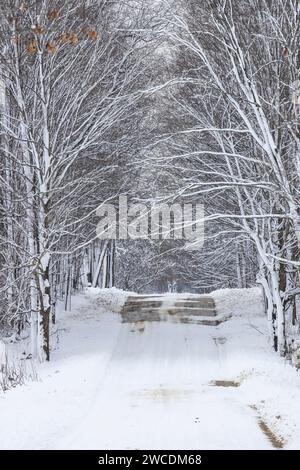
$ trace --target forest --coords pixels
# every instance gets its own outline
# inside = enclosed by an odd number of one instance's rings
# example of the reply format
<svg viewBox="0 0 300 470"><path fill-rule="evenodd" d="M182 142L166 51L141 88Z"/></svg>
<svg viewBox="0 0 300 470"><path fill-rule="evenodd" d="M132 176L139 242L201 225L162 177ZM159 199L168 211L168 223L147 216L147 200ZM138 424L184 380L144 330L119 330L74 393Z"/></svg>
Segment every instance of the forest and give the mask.
<svg viewBox="0 0 300 470"><path fill-rule="evenodd" d="M300 348L299 326L300 266L300 190L299 123L300 101L299 61L300 7L298 0L212 0L137 1L119 2L108 0L2 0L0 16L0 326L1 333L30 331L32 357L50 360L51 330L55 328L57 303L62 302L68 311L73 295L86 286L115 287L140 293L166 292L171 284L180 292L208 293L215 289L261 286L264 294L265 313L274 350L287 358ZM205 227L205 245L199 250L186 250L183 240L157 239L139 240L99 239L96 232L98 207L105 203L115 203L121 195L134 203L203 204L205 209L201 222Z"/></svg>

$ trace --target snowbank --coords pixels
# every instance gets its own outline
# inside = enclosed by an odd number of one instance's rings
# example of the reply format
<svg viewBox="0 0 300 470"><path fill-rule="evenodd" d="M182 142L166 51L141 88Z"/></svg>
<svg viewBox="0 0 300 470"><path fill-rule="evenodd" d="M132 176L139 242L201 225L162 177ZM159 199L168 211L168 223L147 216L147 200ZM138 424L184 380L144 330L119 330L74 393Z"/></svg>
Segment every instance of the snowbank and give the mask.
<svg viewBox="0 0 300 470"><path fill-rule="evenodd" d="M116 313L120 312L126 300L129 295L137 295L134 293L130 292L115 288L116 287L103 289L99 288L94 288L90 287L92 288L88 288L86 292L89 298L97 304L98 306L103 307L104 310Z"/></svg>
<svg viewBox="0 0 300 470"><path fill-rule="evenodd" d="M264 311L262 289L259 287L252 287L254 288L234 289L223 289L217 290L211 293L216 303L217 311L226 314L230 314L234 316L243 316L247 317L256 316L264 316Z"/></svg>

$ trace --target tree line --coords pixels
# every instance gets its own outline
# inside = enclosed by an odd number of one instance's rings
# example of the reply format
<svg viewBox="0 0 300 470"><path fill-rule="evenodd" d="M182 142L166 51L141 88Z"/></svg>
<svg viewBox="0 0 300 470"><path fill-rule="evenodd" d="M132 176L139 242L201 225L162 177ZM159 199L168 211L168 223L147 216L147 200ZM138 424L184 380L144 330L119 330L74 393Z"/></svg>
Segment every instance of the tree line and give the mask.
<svg viewBox="0 0 300 470"><path fill-rule="evenodd" d="M72 291L86 285L108 287L113 285L137 291L165 290L174 278L186 289L202 292L224 287L248 287L258 283L263 288L267 318L274 349L282 355L289 355L298 346L299 332L300 257L299 62L300 10L298 0L219 0L156 2L143 1L3 0L0 15L0 245L0 321L21 330L30 326L33 357L50 359L49 333L55 318L56 301L63 299L68 309ZM113 200L120 195L128 195L133 201L200 202L205 206L205 245L201 251L187 252L179 241L145 241L129 242L98 240L96 233L96 210L100 203Z"/></svg>

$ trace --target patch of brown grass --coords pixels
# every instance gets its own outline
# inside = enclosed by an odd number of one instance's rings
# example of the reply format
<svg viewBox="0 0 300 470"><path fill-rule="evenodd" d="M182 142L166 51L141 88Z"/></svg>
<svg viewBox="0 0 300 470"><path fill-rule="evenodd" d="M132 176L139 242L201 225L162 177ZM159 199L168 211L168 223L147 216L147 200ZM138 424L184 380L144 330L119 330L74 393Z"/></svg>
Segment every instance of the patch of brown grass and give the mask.
<svg viewBox="0 0 300 470"><path fill-rule="evenodd" d="M271 443L274 448L281 449L284 447L284 440L280 437L276 436L276 435L262 418L258 418L258 424L261 430L265 435Z"/></svg>
<svg viewBox="0 0 300 470"><path fill-rule="evenodd" d="M284 447L285 443L284 439L278 436L273 432L269 426L263 419L260 415L259 412L258 407L254 404L252 404L248 406L250 407L250 408L257 412L257 420L259 428L271 443L273 447L277 449L281 449ZM275 419L281 419L281 415L277 415ZM264 400L261 401L264 402Z"/></svg>
<svg viewBox="0 0 300 470"><path fill-rule="evenodd" d="M211 382L210 381L210 385L220 387L238 387L240 386L240 382L232 380L215 380Z"/></svg>

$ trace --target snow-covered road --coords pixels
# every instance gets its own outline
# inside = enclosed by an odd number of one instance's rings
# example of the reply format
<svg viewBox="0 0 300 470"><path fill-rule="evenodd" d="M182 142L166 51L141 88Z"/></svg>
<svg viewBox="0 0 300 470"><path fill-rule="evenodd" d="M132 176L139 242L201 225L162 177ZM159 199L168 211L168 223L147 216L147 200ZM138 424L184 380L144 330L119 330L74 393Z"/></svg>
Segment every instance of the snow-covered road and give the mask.
<svg viewBox="0 0 300 470"><path fill-rule="evenodd" d="M42 382L32 383L9 392L0 399L0 448L102 449L267 449L282 445L295 448L299 431L299 405L291 405L291 398L300 392L300 378L290 366L283 363L271 352L265 337L265 320L258 316L235 317L217 327L177 323L168 321L139 324L122 324L118 313L98 313L98 304L83 295L72 313L61 325L67 329L62 338L64 347L54 352L52 364L43 365L40 372Z"/></svg>
<svg viewBox="0 0 300 470"><path fill-rule="evenodd" d="M60 446L71 448L119 448L142 449L147 448L186 449L235 447L242 448L266 448L270 446L258 427L253 411L241 402L238 388L222 388L209 385L212 379L224 379L224 359L226 362L226 345L217 344L219 338L218 331L195 328L190 325L160 323L148 323L143 332L137 330L133 331L129 325L122 325L115 347L104 375L100 380L92 403L86 417Z"/></svg>

